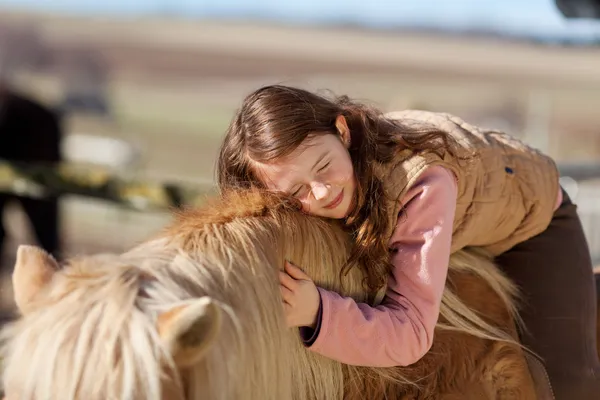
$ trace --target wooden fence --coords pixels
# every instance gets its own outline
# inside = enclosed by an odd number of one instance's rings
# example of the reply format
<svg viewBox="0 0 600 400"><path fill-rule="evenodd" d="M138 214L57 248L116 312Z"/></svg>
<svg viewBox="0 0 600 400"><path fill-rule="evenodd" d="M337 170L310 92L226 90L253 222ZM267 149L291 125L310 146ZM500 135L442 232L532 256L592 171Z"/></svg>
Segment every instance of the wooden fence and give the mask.
<svg viewBox="0 0 600 400"><path fill-rule="evenodd" d="M159 182L125 179L101 167L72 163L53 165L8 162L0 159L0 191L32 197L59 196L64 194L75 195L104 200L129 209L145 212L171 209L176 207L200 205L206 196L216 192L215 187L208 185L198 185L180 182ZM572 163L560 165L561 183L577 205L595 264L600 265L600 163Z"/></svg>

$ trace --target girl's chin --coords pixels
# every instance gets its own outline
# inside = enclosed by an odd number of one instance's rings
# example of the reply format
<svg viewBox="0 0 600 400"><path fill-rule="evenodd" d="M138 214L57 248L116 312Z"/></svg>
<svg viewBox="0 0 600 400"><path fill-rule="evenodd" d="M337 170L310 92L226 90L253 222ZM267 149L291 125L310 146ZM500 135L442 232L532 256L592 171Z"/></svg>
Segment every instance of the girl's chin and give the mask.
<svg viewBox="0 0 600 400"><path fill-rule="evenodd" d="M356 193L354 193L351 198L351 201L344 215L344 218L347 218L355 212L356 204L357 204Z"/></svg>

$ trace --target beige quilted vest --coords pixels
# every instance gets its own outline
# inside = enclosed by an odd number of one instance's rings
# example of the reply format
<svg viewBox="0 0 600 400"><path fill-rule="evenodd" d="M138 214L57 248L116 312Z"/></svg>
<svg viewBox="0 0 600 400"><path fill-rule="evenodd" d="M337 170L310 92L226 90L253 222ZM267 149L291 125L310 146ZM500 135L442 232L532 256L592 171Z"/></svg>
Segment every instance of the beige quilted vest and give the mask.
<svg viewBox="0 0 600 400"><path fill-rule="evenodd" d="M557 168L553 160L515 138L498 131L485 130L471 125L453 115L423 111L407 110L388 114L385 116L399 120L406 126L419 127L432 126L454 137L458 143L456 150L459 154L475 154L471 161L458 161L449 152L417 154L408 151L400 152L398 161L379 168L376 172L386 183L392 213L388 231L388 238L392 233L401 207L398 201L415 182L421 173L430 165L440 164L452 170L456 176L458 185L458 199L453 231L452 252L471 246L483 247L495 255L501 254L516 244L540 233L549 225L559 188Z"/></svg>

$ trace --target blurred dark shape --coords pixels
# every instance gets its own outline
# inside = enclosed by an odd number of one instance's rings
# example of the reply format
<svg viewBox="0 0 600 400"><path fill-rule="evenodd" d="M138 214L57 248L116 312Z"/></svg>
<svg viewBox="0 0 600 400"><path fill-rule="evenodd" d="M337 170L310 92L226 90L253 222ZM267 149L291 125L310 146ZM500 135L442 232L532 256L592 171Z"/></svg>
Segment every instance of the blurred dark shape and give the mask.
<svg viewBox="0 0 600 400"><path fill-rule="evenodd" d="M64 84L64 97L59 107L63 114L72 113L83 113L97 115L110 118L111 114L107 91L109 77L107 65L98 53L84 49L71 47L57 51L56 57L57 61L55 68L58 75Z"/></svg>
<svg viewBox="0 0 600 400"><path fill-rule="evenodd" d="M45 40L35 27L28 25L21 25L0 23L0 78L10 82L17 73L26 70L45 73L59 77L64 89L64 95L57 107L64 116L70 113L83 113L107 117L111 117L111 110L108 98L107 90L109 78L108 73L109 69L99 52L75 45L59 46L53 46Z"/></svg>
<svg viewBox="0 0 600 400"><path fill-rule="evenodd" d="M65 113L72 113L77 112L84 113L88 113L106 116L110 116L110 109L106 97L93 93L87 93L72 91L74 92L67 92L63 100L60 105L60 109Z"/></svg>
<svg viewBox="0 0 600 400"><path fill-rule="evenodd" d="M61 153L60 148L62 136L61 118L58 113L34 100L15 92L0 82L0 159L18 162L41 162L53 164L61 161ZM51 197L44 199L28 198L5 192L0 194L0 216L6 204L10 201L17 201L22 207L32 226L39 245L52 254L56 254L60 251L59 228L59 206L57 197ZM0 250L4 244L6 232L0 219Z"/></svg>
<svg viewBox="0 0 600 400"><path fill-rule="evenodd" d="M554 0L560 12L567 18L572 19L600 19L600 0Z"/></svg>

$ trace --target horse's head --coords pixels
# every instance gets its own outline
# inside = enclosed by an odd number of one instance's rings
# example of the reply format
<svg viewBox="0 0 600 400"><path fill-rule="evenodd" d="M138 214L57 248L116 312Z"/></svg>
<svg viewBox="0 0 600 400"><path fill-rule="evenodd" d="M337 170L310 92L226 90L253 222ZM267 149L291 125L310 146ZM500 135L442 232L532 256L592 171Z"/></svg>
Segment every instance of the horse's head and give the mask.
<svg viewBox="0 0 600 400"><path fill-rule="evenodd" d="M286 329L276 272L287 258L302 266L323 285L342 291L336 282L338 273L347 256L349 240L341 230L321 220L303 215L291 204L277 197L257 192L243 192L213 201L200 209L184 213L160 235L121 255L101 255L77 258L60 267L50 255L35 247L24 246L19 249L13 279L15 299L22 316L2 332L5 391L10 400L69 399L101 400L110 399L266 399L300 399L333 390L341 391L341 384L330 381L341 374L330 360L314 361L314 356L302 348L295 329ZM346 292L360 297L361 274L354 268L345 287Z"/></svg>
<svg viewBox="0 0 600 400"><path fill-rule="evenodd" d="M107 256L84 258L73 262L61 269L53 258L41 249L30 246L21 246L18 251L13 280L16 304L23 317L4 332L4 339L8 341L4 354L6 393L10 399L31 399L51 398L90 399L131 398L133 392L138 399L182 398L177 370L190 367L198 363L217 340L222 324L222 310L214 300L206 296L179 302L160 310L151 310L143 305L146 288L150 289L153 278L121 256Z"/></svg>

